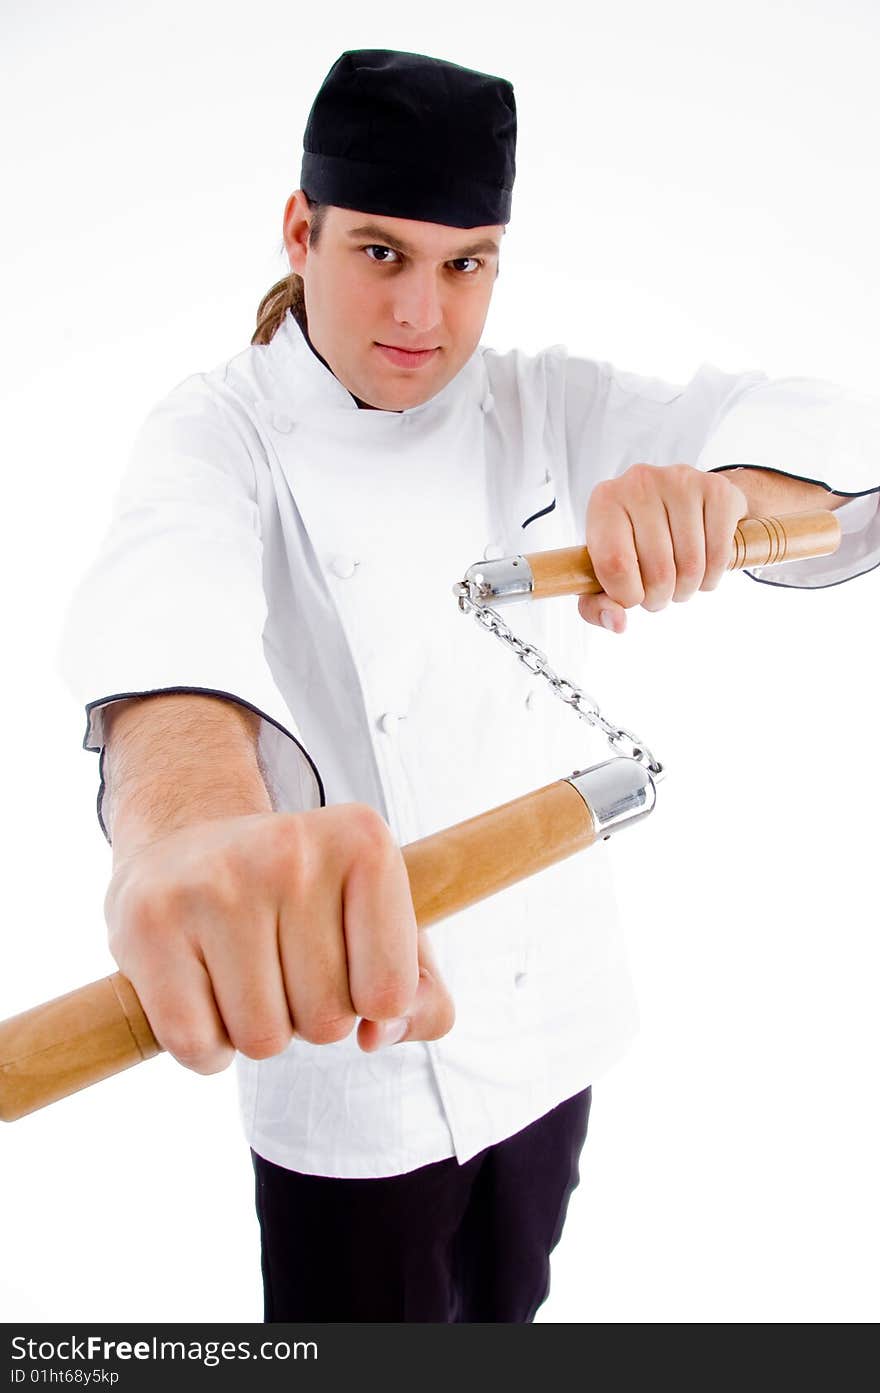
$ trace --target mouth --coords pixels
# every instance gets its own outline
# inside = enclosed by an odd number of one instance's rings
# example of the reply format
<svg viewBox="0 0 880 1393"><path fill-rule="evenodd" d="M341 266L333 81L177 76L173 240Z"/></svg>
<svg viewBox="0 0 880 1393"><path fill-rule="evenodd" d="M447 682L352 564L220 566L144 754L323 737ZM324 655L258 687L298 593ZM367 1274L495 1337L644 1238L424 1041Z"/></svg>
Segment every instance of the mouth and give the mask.
<svg viewBox="0 0 880 1393"><path fill-rule="evenodd" d="M429 362L440 351L438 347L415 351L377 342L373 345L382 353L386 360L397 366L405 368L417 368Z"/></svg>

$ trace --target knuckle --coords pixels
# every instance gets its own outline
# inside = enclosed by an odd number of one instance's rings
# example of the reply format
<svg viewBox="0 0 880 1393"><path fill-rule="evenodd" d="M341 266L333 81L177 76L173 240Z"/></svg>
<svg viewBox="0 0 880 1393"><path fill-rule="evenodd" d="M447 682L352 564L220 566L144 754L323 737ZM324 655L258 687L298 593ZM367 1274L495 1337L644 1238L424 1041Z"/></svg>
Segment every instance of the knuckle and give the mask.
<svg viewBox="0 0 880 1393"><path fill-rule="evenodd" d="M240 1053L254 1060L260 1060L272 1057L281 1053L287 1048L291 1038L291 1030L279 1028L261 1031L237 1030L232 1037L233 1044Z"/></svg>
<svg viewBox="0 0 880 1393"><path fill-rule="evenodd" d="M682 462L676 462L669 466L666 471L669 478L677 487L688 488L694 478L699 472L692 466Z"/></svg>
<svg viewBox="0 0 880 1393"><path fill-rule="evenodd" d="M386 863L390 854L396 847L389 828L379 813L367 805L355 804L346 820L346 838L356 859L362 864L378 865Z"/></svg>
<svg viewBox="0 0 880 1393"><path fill-rule="evenodd" d="M348 815L349 830L366 844L385 850L390 839L388 826L378 812L367 804L351 804Z"/></svg>
<svg viewBox="0 0 880 1393"><path fill-rule="evenodd" d="M221 1072L228 1068L234 1058L234 1050L231 1047L213 1051L210 1057L206 1057L197 1065L188 1065L193 1071L203 1075L210 1075Z"/></svg>
<svg viewBox="0 0 880 1393"><path fill-rule="evenodd" d="M598 556L593 557L595 567L601 570L602 575L612 580L625 579L633 570L632 558L623 552L614 549L604 552L600 550Z"/></svg>
<svg viewBox="0 0 880 1393"><path fill-rule="evenodd" d="M708 472L705 476L708 487L723 496L734 492L741 492L739 486L730 475L730 471Z"/></svg>
<svg viewBox="0 0 880 1393"><path fill-rule="evenodd" d="M731 479L721 472L706 477L712 482L708 485L723 505L735 510L738 518L743 515L743 509L746 504L746 496L741 488Z"/></svg>
<svg viewBox="0 0 880 1393"><path fill-rule="evenodd" d="M231 1062L232 1050L218 1045L217 1039L178 1027L174 1026L162 1032L161 1042L166 1050L176 1058L181 1065L199 1073L208 1073L219 1072Z"/></svg>
<svg viewBox="0 0 880 1393"><path fill-rule="evenodd" d="M701 579L705 569L705 563L703 557L696 554L686 554L678 561L676 569L678 578L690 581Z"/></svg>
<svg viewBox="0 0 880 1393"><path fill-rule="evenodd" d="M347 1037L355 1026L357 1017L351 1012L341 1015L312 1015L302 1016L298 1014L296 1018L296 1030L298 1035L309 1043L317 1045L336 1043Z"/></svg>
<svg viewBox="0 0 880 1393"><path fill-rule="evenodd" d="M676 571L670 566L663 565L652 570L645 578L645 600L655 602L672 595L676 581Z"/></svg>
<svg viewBox="0 0 880 1393"><path fill-rule="evenodd" d="M362 986L352 1004L358 1014L369 1019L378 1020L391 1019L405 1014L411 1008L418 981L417 973L413 973L411 981L408 975L399 972L376 977Z"/></svg>
<svg viewBox="0 0 880 1393"><path fill-rule="evenodd" d="M666 608L672 598L673 590L649 588L642 603L642 607L650 612L656 612Z"/></svg>
<svg viewBox="0 0 880 1393"><path fill-rule="evenodd" d="M636 462L627 469L622 477L627 481L628 488L635 492L636 496L640 497L654 490L657 468L644 462Z"/></svg>
<svg viewBox="0 0 880 1393"><path fill-rule="evenodd" d="M588 506L596 503L603 504L613 498L615 493L615 480L603 479L594 484L591 490L588 502Z"/></svg>

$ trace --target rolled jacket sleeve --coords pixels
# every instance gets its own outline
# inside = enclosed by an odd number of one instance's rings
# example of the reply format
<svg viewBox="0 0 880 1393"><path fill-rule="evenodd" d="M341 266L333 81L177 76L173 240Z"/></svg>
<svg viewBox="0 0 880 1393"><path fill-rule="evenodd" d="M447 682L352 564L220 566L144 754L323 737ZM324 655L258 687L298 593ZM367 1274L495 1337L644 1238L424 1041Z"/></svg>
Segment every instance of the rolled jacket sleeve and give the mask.
<svg viewBox="0 0 880 1393"><path fill-rule="evenodd" d="M851 500L834 510L842 532L840 547L829 556L746 569L753 579L783 587L820 588L848 581L880 565L880 400L824 380L794 377L767 381L749 388L727 411L721 412L695 464L713 473L741 465L773 470L823 487L836 494L851 495Z"/></svg>
<svg viewBox="0 0 880 1393"><path fill-rule="evenodd" d="M105 837L103 709L110 703L128 697L175 692L214 695L239 702L260 715L259 753L274 806L291 810L315 808L325 802L321 779L276 684L262 641L267 609L262 570L262 544L252 456L245 424L196 377L179 385L151 411L138 432L112 508L111 520L95 559L75 589L63 621L56 662L60 675L87 713L83 748L100 753L97 814Z"/></svg>
<svg viewBox="0 0 880 1393"><path fill-rule="evenodd" d="M599 480L616 477L637 462L663 466L685 462L712 473L743 466L764 468L822 486L836 494L852 494L852 500L835 509L843 536L839 548L830 556L747 569L750 578L779 586L815 589L855 578L880 564L880 400L823 380L798 377L771 379L761 371L730 374L704 362L686 385L619 370L610 363L565 357L566 432L571 496L576 519L584 518L590 491Z"/></svg>

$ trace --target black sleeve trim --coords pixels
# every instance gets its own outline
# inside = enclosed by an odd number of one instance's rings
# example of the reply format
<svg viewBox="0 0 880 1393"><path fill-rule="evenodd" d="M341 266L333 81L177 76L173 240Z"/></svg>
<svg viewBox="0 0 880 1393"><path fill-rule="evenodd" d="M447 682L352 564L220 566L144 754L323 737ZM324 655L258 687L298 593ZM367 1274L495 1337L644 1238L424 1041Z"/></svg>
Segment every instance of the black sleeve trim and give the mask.
<svg viewBox="0 0 880 1393"><path fill-rule="evenodd" d="M557 500L554 498L551 504L540 510L529 517L520 525L523 530L526 527L533 521L549 513L555 509Z"/></svg>
<svg viewBox="0 0 880 1393"><path fill-rule="evenodd" d="M255 713L290 739L305 757L314 775L319 791L321 808L326 806L326 796L322 780L316 765L306 749L294 735L282 725L257 707L236 695L221 690L187 686L177 686L141 691L131 691L112 694L86 704L86 728L82 744L84 749L93 752L99 752L99 786L96 808L99 824L108 844L113 844L100 813L105 789L104 766L105 745L88 744L92 710L116 701L162 694L193 694L214 696L232 701Z"/></svg>
<svg viewBox="0 0 880 1393"><path fill-rule="evenodd" d="M852 498L863 497L880 491L880 486L854 493L834 489L825 482L779 470L771 470L764 466L740 463L721 466L706 472L723 472L724 470L738 468L759 469L765 472L779 473L806 482L819 485L837 496ZM743 571L752 580L775 588L816 589L832 588L837 585L844 584L877 568L880 561L860 571L836 581L814 586L792 585L784 582L767 580L754 575L747 569Z"/></svg>
<svg viewBox="0 0 880 1393"><path fill-rule="evenodd" d="M864 570L838 580L817 585L793 585L779 581L773 581L753 575L749 570L744 569L743 573L756 582L768 585L774 588L792 588L802 590L815 590L829 588L849 582L880 567L880 562L876 562Z"/></svg>
<svg viewBox="0 0 880 1393"><path fill-rule="evenodd" d="M824 481L818 480L792 473L789 471L776 469L751 463L739 462L716 467L706 472L721 472L732 469L740 468L761 470L763 472L770 472L820 486L839 497L857 498L880 491L880 485L853 493L843 490L836 489Z"/></svg>

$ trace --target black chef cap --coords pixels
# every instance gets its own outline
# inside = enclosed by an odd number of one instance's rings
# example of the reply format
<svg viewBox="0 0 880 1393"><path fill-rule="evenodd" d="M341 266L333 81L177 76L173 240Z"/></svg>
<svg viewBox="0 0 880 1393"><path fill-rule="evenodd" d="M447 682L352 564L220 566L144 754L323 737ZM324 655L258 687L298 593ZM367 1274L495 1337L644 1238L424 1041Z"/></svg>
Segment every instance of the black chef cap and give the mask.
<svg viewBox="0 0 880 1393"><path fill-rule="evenodd" d="M346 52L333 64L313 103L305 131L301 186L316 202L391 216L463 227L505 224L509 221L515 169L516 113L513 86L507 80L424 55L385 50L366 49Z"/></svg>

